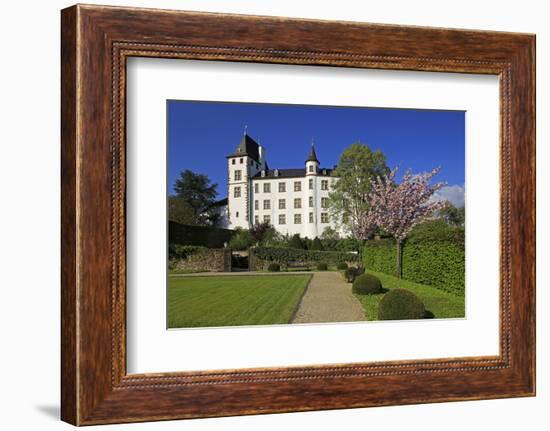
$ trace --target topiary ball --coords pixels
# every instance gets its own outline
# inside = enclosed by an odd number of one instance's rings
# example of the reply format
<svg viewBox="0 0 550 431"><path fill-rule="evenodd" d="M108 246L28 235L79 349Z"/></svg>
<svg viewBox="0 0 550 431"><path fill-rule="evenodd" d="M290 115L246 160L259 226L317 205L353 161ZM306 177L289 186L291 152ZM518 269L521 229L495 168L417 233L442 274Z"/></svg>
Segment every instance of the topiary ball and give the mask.
<svg viewBox="0 0 550 431"><path fill-rule="evenodd" d="M327 263L321 262L317 264L317 270L324 271L328 270L328 267Z"/></svg>
<svg viewBox="0 0 550 431"><path fill-rule="evenodd" d="M340 262L339 264L338 262L337 269L340 270L344 270L348 269L348 266L346 262Z"/></svg>
<svg viewBox="0 0 550 431"><path fill-rule="evenodd" d="M379 304L378 311L378 316L380 320L395 320L418 319L424 318L425 314L425 307L422 301L412 292L408 290L399 288L390 291L383 296Z"/></svg>
<svg viewBox="0 0 550 431"><path fill-rule="evenodd" d="M353 282L352 292L357 294L368 295L380 293L382 292L382 285L380 280L376 277L370 274L364 274L357 276Z"/></svg>
<svg viewBox="0 0 550 431"><path fill-rule="evenodd" d="M276 272L280 271L280 264L278 263L270 263L268 266L268 271L272 272Z"/></svg>

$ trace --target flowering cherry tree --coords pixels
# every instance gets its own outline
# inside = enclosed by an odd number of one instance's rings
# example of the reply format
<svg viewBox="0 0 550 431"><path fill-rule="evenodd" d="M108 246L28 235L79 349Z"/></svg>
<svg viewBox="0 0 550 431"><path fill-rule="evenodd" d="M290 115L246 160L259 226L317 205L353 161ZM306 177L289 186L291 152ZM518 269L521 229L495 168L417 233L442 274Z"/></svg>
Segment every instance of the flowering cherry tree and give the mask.
<svg viewBox="0 0 550 431"><path fill-rule="evenodd" d="M436 168L429 172L413 174L411 170L407 170L400 184L395 183L395 177L398 170L396 166L388 175L379 176L371 182L371 190L367 197L369 205L369 211L364 214L366 226L371 222L394 237L396 242L396 276L400 278L402 274L402 246L403 242L414 226L424 220L442 207L443 203L431 200L434 193L446 184L441 182L430 185L431 179L439 172L440 168Z"/></svg>

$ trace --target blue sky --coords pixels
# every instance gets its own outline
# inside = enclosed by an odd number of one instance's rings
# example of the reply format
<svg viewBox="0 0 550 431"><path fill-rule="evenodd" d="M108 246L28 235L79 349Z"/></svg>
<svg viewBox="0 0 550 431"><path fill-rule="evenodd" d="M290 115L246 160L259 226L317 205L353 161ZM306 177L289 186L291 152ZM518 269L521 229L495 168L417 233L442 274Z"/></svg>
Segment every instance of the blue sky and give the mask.
<svg viewBox="0 0 550 431"><path fill-rule="evenodd" d="M218 184L219 199L225 197L227 180L226 156L234 151L242 136L246 124L249 135L265 147L270 168L292 168L303 167L313 138L321 167L332 167L336 164L343 149L357 141L385 152L390 169L398 165L401 173L410 168L415 172L427 171L441 165L441 171L434 180L447 182L449 187L441 193L452 192L452 200L459 204L463 199L465 168L465 112L456 111L334 107L328 106L176 101L171 100L167 102L168 120L168 184L170 193L180 171L187 169L208 175L212 181Z"/></svg>

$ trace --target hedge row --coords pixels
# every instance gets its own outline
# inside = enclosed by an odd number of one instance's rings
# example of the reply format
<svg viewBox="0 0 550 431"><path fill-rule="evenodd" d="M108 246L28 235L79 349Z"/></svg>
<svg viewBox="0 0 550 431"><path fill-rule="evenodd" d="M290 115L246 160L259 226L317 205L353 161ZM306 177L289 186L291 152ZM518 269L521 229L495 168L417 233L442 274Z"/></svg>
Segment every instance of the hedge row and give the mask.
<svg viewBox="0 0 550 431"><path fill-rule="evenodd" d="M465 266L464 229L443 227L436 223L416 229L403 244L402 275L404 279L432 286L453 293L463 295L465 283ZM369 240L365 246L363 257L365 268L389 274L395 274L396 256L396 245L393 239Z"/></svg>
<svg viewBox="0 0 550 431"><path fill-rule="evenodd" d="M200 226L184 225L173 221L169 221L168 232L169 244L203 246L209 248L224 248L224 243L228 243L236 232L232 230L206 226Z"/></svg>
<svg viewBox="0 0 550 431"><path fill-rule="evenodd" d="M336 265L343 262L355 262L358 258L356 254L343 252L321 251L317 251L289 248L267 247L256 247L250 249L250 257L258 259L267 262L276 262L286 267L290 263L312 264L322 262Z"/></svg>

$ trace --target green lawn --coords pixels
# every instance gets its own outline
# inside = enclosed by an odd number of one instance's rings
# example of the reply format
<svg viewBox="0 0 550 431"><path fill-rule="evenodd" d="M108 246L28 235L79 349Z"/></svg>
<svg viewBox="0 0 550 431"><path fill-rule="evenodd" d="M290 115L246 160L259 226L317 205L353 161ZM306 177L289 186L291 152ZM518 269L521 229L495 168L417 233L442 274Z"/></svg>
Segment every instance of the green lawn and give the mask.
<svg viewBox="0 0 550 431"><path fill-rule="evenodd" d="M289 323L301 297L312 275L260 275L256 276L245 275L241 276L182 276L168 277L168 328L197 327L232 326Z"/></svg>
<svg viewBox="0 0 550 431"><path fill-rule="evenodd" d="M430 286L412 282L397 278L388 274L367 270L367 272L376 276L381 280L383 288L390 289L400 287L414 292L423 302L427 311L431 312L434 318L456 318L465 316L465 304L464 297L442 291ZM362 304L368 320L378 320L378 304L384 294L378 294L376 295L356 295Z"/></svg>

